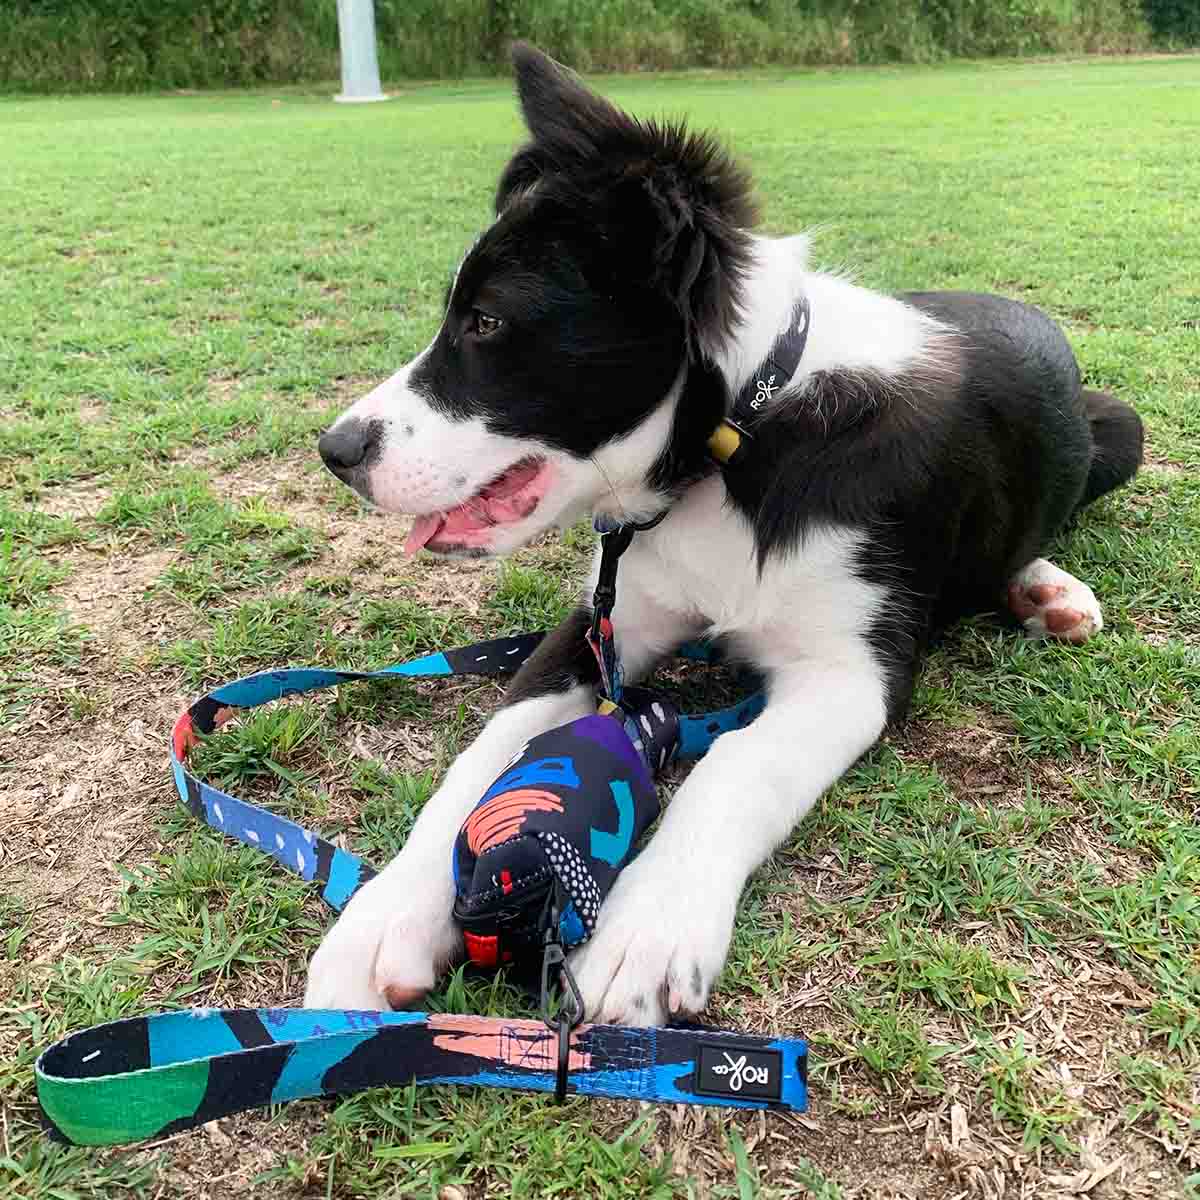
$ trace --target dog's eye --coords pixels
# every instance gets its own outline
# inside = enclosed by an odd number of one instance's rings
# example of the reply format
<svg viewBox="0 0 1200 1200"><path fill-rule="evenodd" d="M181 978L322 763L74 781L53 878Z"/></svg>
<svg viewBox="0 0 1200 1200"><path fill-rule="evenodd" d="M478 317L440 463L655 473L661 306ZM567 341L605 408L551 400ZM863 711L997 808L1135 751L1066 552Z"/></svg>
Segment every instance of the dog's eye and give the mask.
<svg viewBox="0 0 1200 1200"><path fill-rule="evenodd" d="M471 317L471 331L478 336L485 337L495 333L503 323L502 319L484 312L478 309L473 309Z"/></svg>

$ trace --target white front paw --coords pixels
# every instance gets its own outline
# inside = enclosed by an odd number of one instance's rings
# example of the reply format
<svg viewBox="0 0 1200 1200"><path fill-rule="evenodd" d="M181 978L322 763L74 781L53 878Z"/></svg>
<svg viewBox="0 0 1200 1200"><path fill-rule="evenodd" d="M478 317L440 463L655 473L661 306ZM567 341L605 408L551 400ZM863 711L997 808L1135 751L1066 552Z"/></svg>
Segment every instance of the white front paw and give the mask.
<svg viewBox="0 0 1200 1200"><path fill-rule="evenodd" d="M406 869L401 855L357 893L322 942L311 960L304 1000L305 1007L318 1008L386 1010L411 1006L433 987L438 971L450 958L458 941L451 913L452 897L420 872Z"/></svg>
<svg viewBox="0 0 1200 1200"><path fill-rule="evenodd" d="M686 872L653 861L647 853L626 869L603 904L593 938L571 956L570 963L583 996L588 1018L606 1023L646 1026L662 1024L670 1015L701 1012L723 966L732 931L736 904Z"/></svg>

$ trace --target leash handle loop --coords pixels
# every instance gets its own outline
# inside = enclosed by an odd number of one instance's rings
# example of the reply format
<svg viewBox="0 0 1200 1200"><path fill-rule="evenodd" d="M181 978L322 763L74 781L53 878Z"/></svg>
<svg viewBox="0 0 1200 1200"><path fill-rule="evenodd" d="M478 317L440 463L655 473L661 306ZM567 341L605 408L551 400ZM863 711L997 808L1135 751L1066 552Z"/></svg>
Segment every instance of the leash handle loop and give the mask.
<svg viewBox="0 0 1200 1200"><path fill-rule="evenodd" d="M802 1040L743 1035L695 1028L640 1028L586 1024L548 1029L541 1020L437 1013L277 1009L194 1009L120 1020L78 1032L48 1048L35 1063L38 1098L49 1135L55 1141L98 1146L153 1140L239 1112L298 1099L349 1094L373 1087L446 1084L642 1100L661 1102L805 1111L807 1100L807 1046Z"/></svg>
<svg viewBox="0 0 1200 1200"><path fill-rule="evenodd" d="M503 638L430 654L377 671L351 671L320 668L294 668L261 672L221 685L194 702L177 720L171 742L171 765L180 800L191 814L218 832L274 857L281 866L320 886L323 900L335 911L341 911L358 889L377 872L366 861L320 837L317 833L254 803L231 796L198 777L187 766L188 753L198 742L236 714L291 695L334 687L351 681L509 675L521 666L545 636L538 633ZM759 715L765 704L765 695L760 691L725 709L679 717L679 759L699 759L722 733L745 727ZM715 661L719 650L710 642L692 642L678 648L678 657L698 661Z"/></svg>

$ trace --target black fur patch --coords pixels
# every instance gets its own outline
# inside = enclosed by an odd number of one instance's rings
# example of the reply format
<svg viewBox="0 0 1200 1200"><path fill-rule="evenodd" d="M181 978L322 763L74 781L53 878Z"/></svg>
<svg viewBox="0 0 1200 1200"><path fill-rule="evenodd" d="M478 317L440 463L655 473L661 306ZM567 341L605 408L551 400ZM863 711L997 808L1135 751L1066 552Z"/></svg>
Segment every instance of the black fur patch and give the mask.
<svg viewBox="0 0 1200 1200"><path fill-rule="evenodd" d="M644 285L621 283L612 277L612 253L605 248L604 238L566 206L545 198L511 207L482 238L463 263L446 318L428 354L412 373L410 383L435 409L454 419L482 419L493 433L542 442L584 459L606 443L632 431L668 394L684 359L683 325L667 299ZM474 329L476 309L504 322L496 332L481 337Z"/></svg>
<svg viewBox="0 0 1200 1200"><path fill-rule="evenodd" d="M724 417L728 408L728 388L721 372L707 360L700 358L691 362L676 409L668 443L651 470L648 481L652 488L667 495L676 496L687 485L717 470L708 453L707 441L712 432Z"/></svg>
<svg viewBox="0 0 1200 1200"><path fill-rule="evenodd" d="M584 638L592 620L590 608L580 605L557 628L547 635L517 674L505 695L505 704L510 705L523 700L567 691L581 684L593 686L599 682L599 671L594 655Z"/></svg>
<svg viewBox="0 0 1200 1200"><path fill-rule="evenodd" d="M563 189L573 200L587 202L592 195L600 198L599 214L615 222L631 252L629 265L643 280L673 299L691 335L715 344L731 333L737 318L743 275L750 253L749 231L757 222L749 175L734 163L712 135L689 132L683 124L635 120L584 86L575 76L526 43L516 43L512 52L521 107L533 141L516 154L503 176L497 196L497 209L502 211L515 190L533 188L535 194Z"/></svg>

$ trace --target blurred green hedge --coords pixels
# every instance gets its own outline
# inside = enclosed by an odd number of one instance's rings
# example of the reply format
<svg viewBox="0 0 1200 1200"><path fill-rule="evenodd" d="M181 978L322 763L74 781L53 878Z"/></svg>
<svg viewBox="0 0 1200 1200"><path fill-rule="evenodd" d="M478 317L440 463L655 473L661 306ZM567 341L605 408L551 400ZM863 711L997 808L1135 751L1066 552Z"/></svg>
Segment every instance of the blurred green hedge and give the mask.
<svg viewBox="0 0 1200 1200"><path fill-rule="evenodd" d="M515 36L528 38L569 64L587 70L935 60L942 57L1137 50L1158 41L1172 46L1200 42L1200 4L1195 0L376 0L380 64L385 79L458 76L504 70L504 48ZM333 80L338 76L336 0L0 0L0 89L128 90Z"/></svg>
<svg viewBox="0 0 1200 1200"><path fill-rule="evenodd" d="M1146 18L1157 39L1163 43L1183 48L1200 45L1200 0L1142 0L1142 7Z"/></svg>

